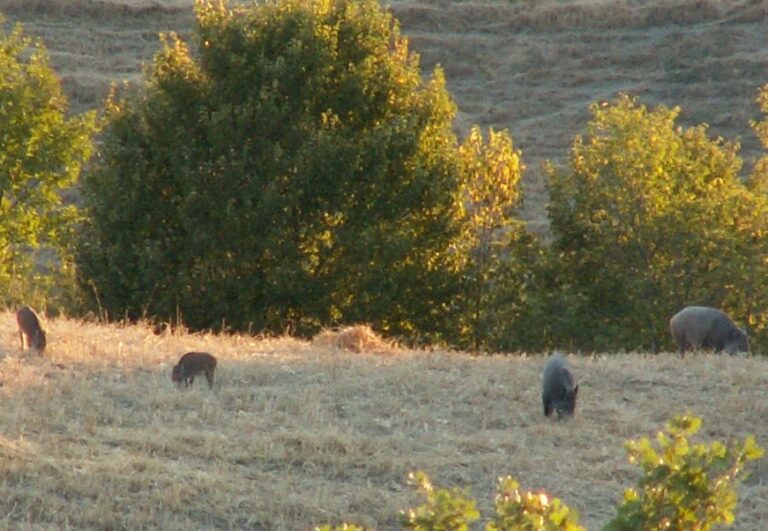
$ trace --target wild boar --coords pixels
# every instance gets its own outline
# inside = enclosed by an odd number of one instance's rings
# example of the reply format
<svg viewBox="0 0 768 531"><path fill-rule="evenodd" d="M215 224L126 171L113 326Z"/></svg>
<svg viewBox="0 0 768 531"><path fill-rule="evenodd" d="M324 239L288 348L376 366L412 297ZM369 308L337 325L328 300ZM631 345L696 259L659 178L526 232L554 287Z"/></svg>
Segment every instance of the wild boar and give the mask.
<svg viewBox="0 0 768 531"><path fill-rule="evenodd" d="M550 357L544 367L542 381L542 397L544 409L544 414L548 417L553 410L557 412L558 419L565 417L572 417L575 413L576 400L578 392L578 387L575 383L573 374L565 358L559 352Z"/></svg>
<svg viewBox="0 0 768 531"><path fill-rule="evenodd" d="M42 328L37 315L29 306L23 306L16 312L16 317L18 326L21 345L21 351L25 350L25 336L27 348L31 348L36 350L41 354L45 349L47 341L45 332Z"/></svg>
<svg viewBox="0 0 768 531"><path fill-rule="evenodd" d="M745 330L739 329L727 314L714 308L697 306L688 306L673 316L669 322L671 334L677 345L680 356L684 356L686 350L705 349L710 349L718 352L725 351L731 355L749 351L749 341Z"/></svg>
<svg viewBox="0 0 768 531"><path fill-rule="evenodd" d="M217 361L214 356L206 352L190 352L183 355L177 364L173 367L171 377L172 381L179 384L183 381L186 387L193 383L195 377L198 373L203 372L210 387L212 388Z"/></svg>

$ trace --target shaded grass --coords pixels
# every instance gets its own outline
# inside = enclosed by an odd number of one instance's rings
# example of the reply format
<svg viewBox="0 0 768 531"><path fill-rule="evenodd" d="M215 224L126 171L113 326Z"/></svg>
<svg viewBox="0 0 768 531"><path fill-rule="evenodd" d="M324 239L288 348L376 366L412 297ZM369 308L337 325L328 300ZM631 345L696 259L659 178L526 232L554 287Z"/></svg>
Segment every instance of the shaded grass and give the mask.
<svg viewBox="0 0 768 531"><path fill-rule="evenodd" d="M382 529L396 528L398 511L420 502L404 481L408 472L417 468L426 470L440 486L469 486L485 514L490 513L495 477L511 473L527 489L545 489L576 509L589 529L597 529L612 516L623 489L635 483L639 473L625 461L624 440L655 433L672 414L690 411L705 418L701 438L726 440L754 433L761 445L768 446L767 367L762 359L699 355L680 360L674 354L572 357L571 362L581 386L576 420L562 423L546 420L541 412L539 375L543 356L473 356L451 352L399 351L396 356L349 352L294 340L196 334L154 336L149 325L121 327L58 319L45 323L50 342L45 358L19 353L12 313L0 314L0 376L3 407L0 411L0 526L18 528L115 527L303 529L322 522L349 521ZM187 350L209 350L220 359L213 393L201 381L188 390L177 389L170 380L171 365ZM768 517L768 467L761 463L741 490L736 529L757 529Z"/></svg>

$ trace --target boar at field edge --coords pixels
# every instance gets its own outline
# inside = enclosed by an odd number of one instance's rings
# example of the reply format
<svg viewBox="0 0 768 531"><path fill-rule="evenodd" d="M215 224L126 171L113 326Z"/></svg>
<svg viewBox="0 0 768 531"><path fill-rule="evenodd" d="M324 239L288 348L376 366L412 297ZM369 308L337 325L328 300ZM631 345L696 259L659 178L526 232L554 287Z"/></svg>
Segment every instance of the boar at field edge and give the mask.
<svg viewBox="0 0 768 531"><path fill-rule="evenodd" d="M732 355L749 351L749 342L745 330L738 328L728 315L721 311L714 308L697 306L688 306L673 316L669 323L672 336L677 345L679 354L683 357L687 350L706 349L718 352L724 351Z"/></svg>

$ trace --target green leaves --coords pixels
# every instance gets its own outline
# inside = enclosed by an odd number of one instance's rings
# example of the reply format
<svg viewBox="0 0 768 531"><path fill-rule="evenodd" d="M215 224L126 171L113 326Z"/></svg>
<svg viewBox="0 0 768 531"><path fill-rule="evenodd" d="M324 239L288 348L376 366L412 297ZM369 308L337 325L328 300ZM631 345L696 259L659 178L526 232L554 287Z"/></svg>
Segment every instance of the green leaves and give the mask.
<svg viewBox="0 0 768 531"><path fill-rule="evenodd" d="M485 526L485 531L585 531L578 523L578 515L556 498L550 498L547 494L521 491L517 482L509 476L498 479L497 492L494 502L495 514ZM472 523L479 519L480 515L473 499L469 498L466 489L445 489L435 488L426 474L422 470L409 474L409 484L415 487L427 499L423 505L402 513L404 528L422 531L462 531L470 529Z"/></svg>
<svg viewBox="0 0 768 531"><path fill-rule="evenodd" d="M759 268L756 259L760 251L749 243L753 241L753 229L762 215L759 199L744 186L739 177L741 162L737 155L738 145L708 138L705 125L684 130L675 125L680 110L664 108L648 109L625 95L610 104L592 105L593 120L588 126L588 135L574 142L569 169L548 168L551 202L549 207L554 250L563 262L558 282L574 292L573 299L582 301L581 315L588 317L592 327L599 323L600 334L573 338L579 347L602 350L642 348L659 350L668 340L667 320L680 308L691 302L725 308L739 320L755 313L754 303L741 295L751 290L746 280Z"/></svg>
<svg viewBox="0 0 768 531"><path fill-rule="evenodd" d="M557 498L550 498L547 494L521 491L517 482L508 476L499 479L494 503L496 512L495 516L485 527L486 531L585 531L583 527L578 524L578 514L566 506Z"/></svg>
<svg viewBox="0 0 768 531"><path fill-rule="evenodd" d="M409 474L409 484L417 489L426 499L425 503L417 508L406 511L402 514L403 528L418 531L465 531L470 528L471 524L479 518L479 513L473 499L469 498L467 490L455 489L436 489L432 484L428 476L422 471L417 471Z"/></svg>
<svg viewBox="0 0 768 531"><path fill-rule="evenodd" d="M656 435L657 450L648 438L629 441L626 445L630 462L641 467L643 475L636 488L627 490L617 515L606 527L607 531L647 529L709 530L714 524L733 524L736 504L736 484L747 476L744 469L747 462L761 458L764 452L756 443L754 437L748 435L742 443L725 444L716 441L708 445L701 443L693 444L688 440L700 430L701 418L685 415L676 417L667 423L666 430Z"/></svg>
<svg viewBox="0 0 768 531"><path fill-rule="evenodd" d="M374 0L333 2L285 0L229 8L226 2L197 2L197 57L174 35L166 36L145 88L113 102L100 163L85 183L91 219L80 257L84 280L95 285L105 308L113 315L156 316L166 320L182 316L191 328L218 328L224 320L231 328L312 335L321 325L367 321L383 332L411 337L439 338L450 318L450 305L460 286L455 248L462 230L461 181L452 126L455 108L438 69L430 81L422 80L417 56L410 52L395 20Z"/></svg>
<svg viewBox="0 0 768 531"><path fill-rule="evenodd" d="M491 289L494 285L497 290L502 273L506 242L515 235L524 233L523 223L514 217L515 210L521 199L519 184L523 168L519 151L514 149L512 140L506 131L497 132L490 128L486 141L480 128L475 126L458 150L459 163L464 180L463 192L466 211L465 234L461 242L463 255L467 261L465 265L465 287L464 301L466 308L465 335L469 338L462 338L462 344L469 342L475 350L488 346L491 325L489 321L498 308L493 305Z"/></svg>
<svg viewBox="0 0 768 531"><path fill-rule="evenodd" d="M42 305L47 297L62 296L60 292L47 289L56 284L64 284L66 276L71 280L72 243L74 227L79 218L76 207L62 205L61 193L76 183L83 165L90 156L92 148L92 136L98 128L94 112L67 118L67 103L43 45L24 36L19 25L10 34L0 33L0 220L0 282L6 303L36 300Z"/></svg>

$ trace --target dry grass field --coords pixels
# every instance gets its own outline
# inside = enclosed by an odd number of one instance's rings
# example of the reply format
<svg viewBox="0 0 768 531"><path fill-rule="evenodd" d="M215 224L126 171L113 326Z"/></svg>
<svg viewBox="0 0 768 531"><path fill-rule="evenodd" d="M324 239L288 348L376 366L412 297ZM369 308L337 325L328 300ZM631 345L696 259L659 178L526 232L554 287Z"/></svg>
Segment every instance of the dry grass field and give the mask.
<svg viewBox="0 0 768 531"><path fill-rule="evenodd" d="M696 355L681 360L672 354L649 356L638 354L570 358L581 387L576 419L561 423L542 417L539 381L543 356L471 356L464 353L409 351L383 346L357 353L341 350L325 338L315 344L295 340L197 334L153 335L150 326L98 325L62 318L46 322L50 345L44 357L20 353L12 312L0 312L0 529L233 528L300 530L324 522L350 521L380 529L397 529L397 513L420 502L405 482L409 470L424 469L442 486L469 486L486 514L490 511L495 478L511 473L528 489L545 489L580 511L582 523L595 531L610 518L624 488L635 483L639 472L627 462L622 443L629 438L653 435L672 414L690 411L705 418L699 440L728 440L754 433L761 445L768 448L768 372L765 359ZM736 530L764 530L768 519L768 462L758 462L750 479L741 486ZM177 389L170 379L171 366L188 350L209 350L220 359L214 390L199 378L190 389Z"/></svg>
<svg viewBox="0 0 768 531"><path fill-rule="evenodd" d="M460 107L455 129L463 135L472 124L509 129L528 167L523 183L527 201L522 213L535 231L546 231L545 203L546 197L540 162L549 159L563 164L574 136L585 128L588 104L625 92L638 96L644 104L681 105L683 124L709 123L713 135L741 139L748 170L761 148L749 127L749 120L760 116L754 101L757 89L768 81L768 2L756 0L390 0L392 8L427 72L440 62L446 71L448 86ZM188 38L191 32L193 0L0 0L0 9L11 22L21 21L29 33L44 39L75 111L100 106L112 81L139 80L143 67L158 49L158 32L173 30Z"/></svg>

